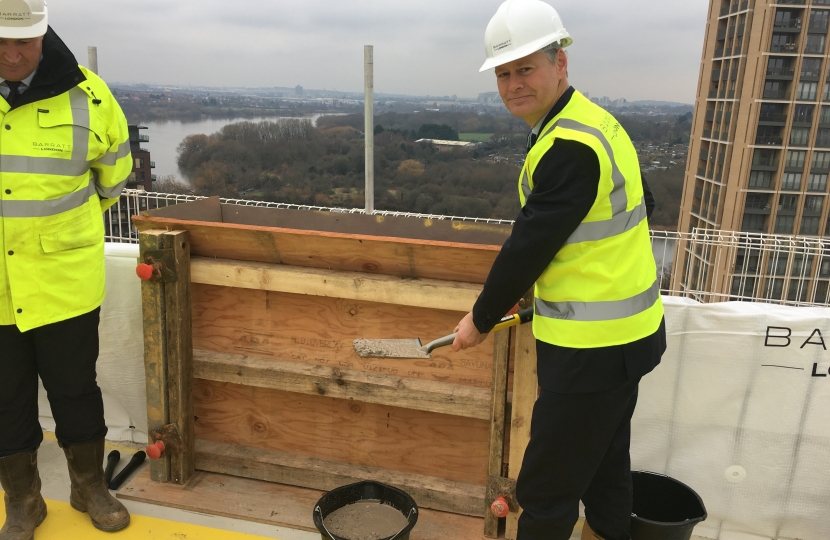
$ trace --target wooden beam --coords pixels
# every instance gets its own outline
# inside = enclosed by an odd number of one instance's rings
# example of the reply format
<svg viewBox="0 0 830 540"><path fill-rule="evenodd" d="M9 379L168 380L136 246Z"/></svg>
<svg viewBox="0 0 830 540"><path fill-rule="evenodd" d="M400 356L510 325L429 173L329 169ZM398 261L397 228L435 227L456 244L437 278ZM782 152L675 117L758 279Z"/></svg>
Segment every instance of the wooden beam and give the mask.
<svg viewBox="0 0 830 540"><path fill-rule="evenodd" d="M536 343L530 323L519 327L516 332L516 351L514 373L509 464L508 479L517 479L522 463L525 451L530 438L530 431L533 408L538 394L538 386L536 352ZM520 512L510 512L506 519L506 525L505 536L507 540L516 540Z"/></svg>
<svg viewBox="0 0 830 540"><path fill-rule="evenodd" d="M194 376L199 379L272 389L309 395L318 395L425 411L484 420L490 420L490 393L488 389L439 382L315 365L209 351L195 350L194 355Z"/></svg>
<svg viewBox="0 0 830 540"><path fill-rule="evenodd" d="M169 422L177 426L183 443L183 450L172 454L170 458L170 480L177 484L185 484L195 473L194 453L193 370L192 324L189 233L185 231L173 231L163 234L163 248L172 251L177 281L164 283L164 291L166 315L166 351Z"/></svg>
<svg viewBox="0 0 830 540"><path fill-rule="evenodd" d="M162 282L143 281L141 285L144 340L144 353L148 427L148 432L161 428L168 423L169 414L168 397L167 351L166 316L164 286ZM165 231L159 230L148 230L139 234L140 259L144 261L144 253L148 251L156 251L163 248ZM151 480L158 482L170 482L170 459L168 455L150 462Z"/></svg>
<svg viewBox="0 0 830 540"><path fill-rule="evenodd" d="M198 440L196 444L196 465L199 470L220 473L296 486L328 491L337 487L364 480L372 480L396 486L410 494L421 507L481 517L484 504L485 486L452 481L428 476L358 465L333 462L270 450L258 449L223 443Z"/></svg>
<svg viewBox="0 0 830 540"><path fill-rule="evenodd" d="M505 417L507 394L508 363L510 351L510 341L511 331L501 331L494 333L493 371L493 379L491 387L490 436L488 467L488 475L492 477L500 477L502 473L502 468L504 453L505 423ZM486 499L484 511L484 535L489 538L498 538L499 520L490 510L488 506L492 501Z"/></svg>
<svg viewBox="0 0 830 540"><path fill-rule="evenodd" d="M139 230L164 228L170 230L187 230L191 233L192 255L214 258L262 262L400 276L475 283L484 283L489 270L500 250L501 244L485 245L348 234L223 223L199 222L149 216L134 216L133 221Z"/></svg>
<svg viewBox="0 0 830 540"><path fill-rule="evenodd" d="M481 290L481 285L477 284L429 279L411 279L394 276L348 271L311 268L285 265L218 259L196 258L192 260L191 272L193 283L348 299L427 308L468 312L474 304Z"/></svg>

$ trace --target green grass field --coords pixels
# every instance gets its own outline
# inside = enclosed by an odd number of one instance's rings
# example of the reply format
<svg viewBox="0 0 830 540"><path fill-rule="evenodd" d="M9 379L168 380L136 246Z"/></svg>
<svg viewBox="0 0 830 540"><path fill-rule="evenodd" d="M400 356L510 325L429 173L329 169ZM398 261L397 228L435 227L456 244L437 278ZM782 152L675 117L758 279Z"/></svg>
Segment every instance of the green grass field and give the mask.
<svg viewBox="0 0 830 540"><path fill-rule="evenodd" d="M484 142L489 140L494 134L472 133L459 133L459 140L463 141L472 142Z"/></svg>

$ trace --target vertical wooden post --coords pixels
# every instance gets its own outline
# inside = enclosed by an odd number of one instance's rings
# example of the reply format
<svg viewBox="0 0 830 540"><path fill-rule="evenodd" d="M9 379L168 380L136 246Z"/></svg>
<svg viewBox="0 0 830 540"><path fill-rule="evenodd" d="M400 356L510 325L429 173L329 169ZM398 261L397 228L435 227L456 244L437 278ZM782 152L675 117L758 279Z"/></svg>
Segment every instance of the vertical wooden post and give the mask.
<svg viewBox="0 0 830 540"><path fill-rule="evenodd" d="M142 305L144 321L145 353L145 370L147 390L148 431L160 430L167 424L175 424L182 439L183 450L165 454L162 458L151 462L151 479L160 482L186 483L195 473L194 446L195 442L192 389L193 385L193 364L189 233L185 231L164 231L152 230L140 234L140 252L142 261L148 252L166 253L165 260L176 279L142 282Z"/></svg>
<svg viewBox="0 0 830 540"><path fill-rule="evenodd" d="M168 422L169 415L168 402L168 380L166 356L167 352L167 339L165 319L165 305L164 284L159 281L143 281L141 285L143 318L145 374L147 403L148 431L159 430ZM163 248L163 236L166 231L156 230L141 232L139 237L140 253L140 261L144 261L145 252L157 251ZM158 482L170 482L170 458L164 455L161 459L150 462L150 472L152 480Z"/></svg>
<svg viewBox="0 0 830 540"><path fill-rule="evenodd" d="M518 327L516 334L516 352L514 368L514 372L509 464L508 478L517 479L522 463L525 451L530 439L530 431L533 408L538 395L538 386L536 352L536 343L530 323ZM507 540L515 540L517 536L518 520L520 512L511 512L506 519L506 525L505 536Z"/></svg>
<svg viewBox="0 0 830 540"><path fill-rule="evenodd" d="M492 393L492 400L489 447L488 476L501 476L504 453L505 423L505 416L507 393L508 364L510 349L510 339L511 331L495 331L494 338ZM484 534L489 538L498 538L499 519L490 511L489 502L486 497Z"/></svg>
<svg viewBox="0 0 830 540"><path fill-rule="evenodd" d="M177 425L184 447L182 451L174 453L170 459L170 480L177 484L185 484L195 473L195 447L193 397L193 359L191 305L190 254L189 231L171 231L163 235L164 249L173 251L177 281L164 284L167 362L169 423Z"/></svg>

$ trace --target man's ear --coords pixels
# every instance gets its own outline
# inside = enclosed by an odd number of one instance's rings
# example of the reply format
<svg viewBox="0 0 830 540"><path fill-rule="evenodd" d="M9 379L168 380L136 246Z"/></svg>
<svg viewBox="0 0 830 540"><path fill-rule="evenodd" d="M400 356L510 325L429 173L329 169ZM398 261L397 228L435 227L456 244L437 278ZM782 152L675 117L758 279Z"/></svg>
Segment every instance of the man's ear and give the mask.
<svg viewBox="0 0 830 540"><path fill-rule="evenodd" d="M567 78L568 74L568 57L564 50L565 49L560 48L557 52L558 52L557 57L557 68L561 75L564 71L564 74Z"/></svg>

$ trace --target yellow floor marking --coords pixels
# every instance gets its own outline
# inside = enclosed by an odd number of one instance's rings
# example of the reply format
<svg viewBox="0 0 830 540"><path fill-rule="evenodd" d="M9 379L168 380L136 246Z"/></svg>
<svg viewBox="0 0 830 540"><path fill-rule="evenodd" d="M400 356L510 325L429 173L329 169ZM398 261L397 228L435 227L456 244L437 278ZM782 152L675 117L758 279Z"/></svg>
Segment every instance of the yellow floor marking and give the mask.
<svg viewBox="0 0 830 540"><path fill-rule="evenodd" d="M94 528L87 514L76 511L67 503L47 499L48 515L42 525L36 529L35 540L198 540L248 540L265 539L265 537L164 520L143 516L132 515L129 527L117 533L105 533ZM5 522L5 508L0 504L0 523Z"/></svg>
<svg viewBox="0 0 830 540"><path fill-rule="evenodd" d="M105 441L105 447L107 455L111 450L118 450L123 458L125 457L129 458L139 450L143 450L145 445L137 445L130 446L130 443L120 443L108 441ZM56 442L57 440L55 435L53 432L43 431L43 435L44 441Z"/></svg>

